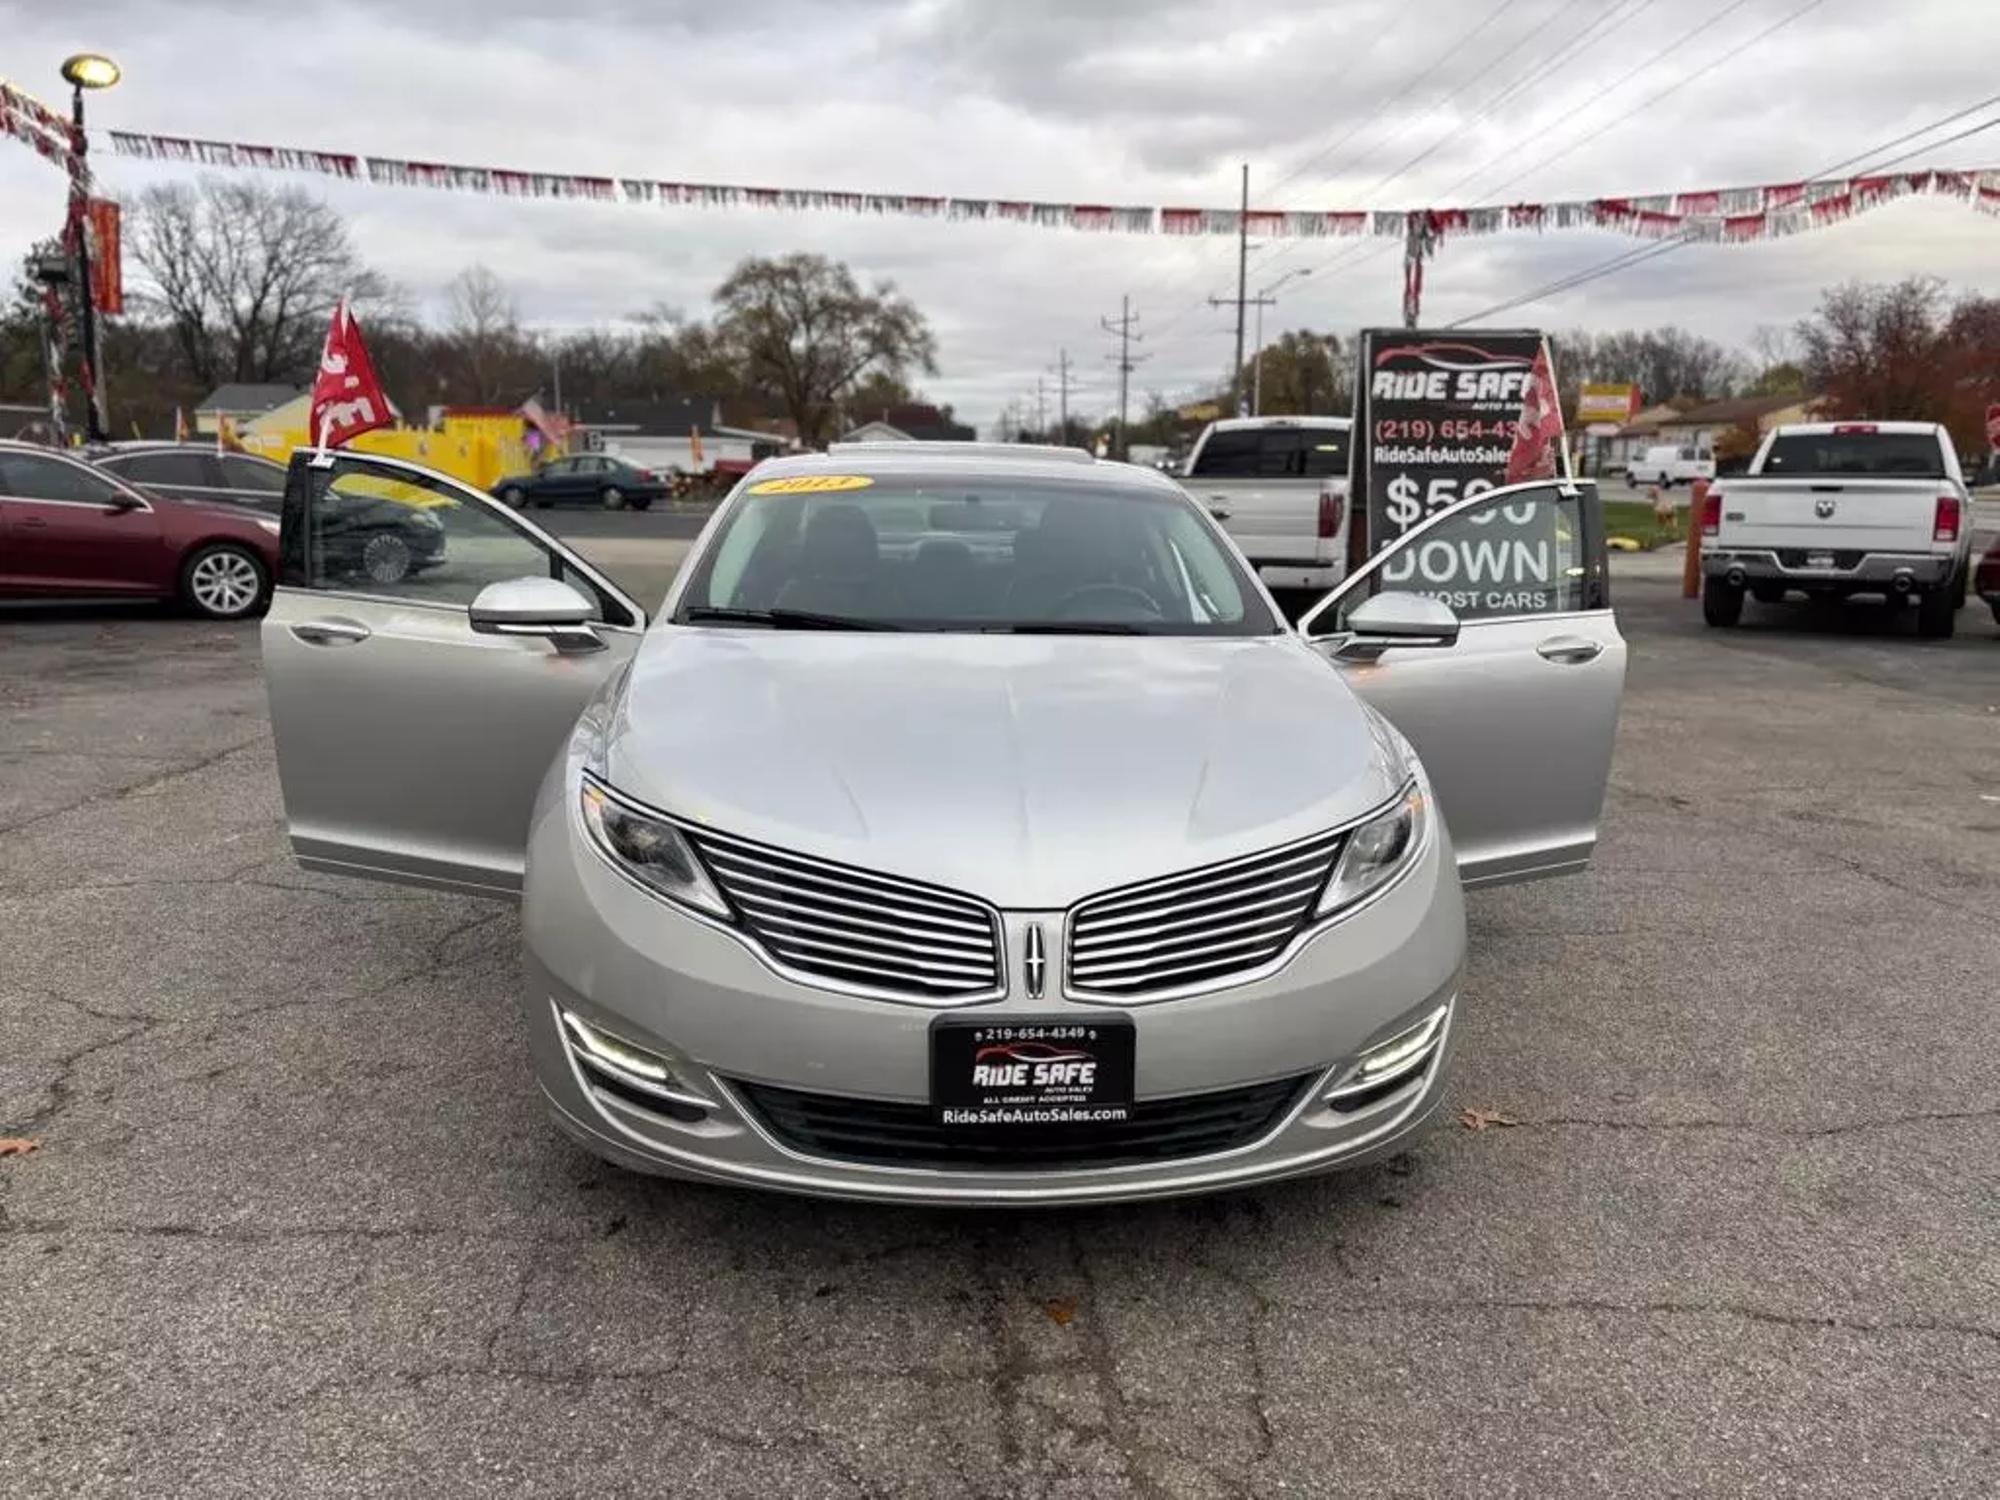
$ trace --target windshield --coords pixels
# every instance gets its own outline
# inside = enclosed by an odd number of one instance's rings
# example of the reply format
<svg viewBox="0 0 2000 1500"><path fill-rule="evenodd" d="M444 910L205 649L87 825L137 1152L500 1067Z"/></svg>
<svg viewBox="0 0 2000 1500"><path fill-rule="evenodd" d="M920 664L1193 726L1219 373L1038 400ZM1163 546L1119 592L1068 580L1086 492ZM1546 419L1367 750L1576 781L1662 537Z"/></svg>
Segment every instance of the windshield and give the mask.
<svg viewBox="0 0 2000 1500"><path fill-rule="evenodd" d="M1235 560L1184 496L1147 488L999 477L931 478L804 475L753 482L733 499L719 530L699 558L675 616L677 623L748 624L826 628L851 622L865 628L1234 636L1276 633L1280 627Z"/></svg>
<svg viewBox="0 0 2000 1500"><path fill-rule="evenodd" d="M1934 433L1867 433L1782 434L1775 438L1760 472L1769 475L1861 475L1944 478L1941 444Z"/></svg>

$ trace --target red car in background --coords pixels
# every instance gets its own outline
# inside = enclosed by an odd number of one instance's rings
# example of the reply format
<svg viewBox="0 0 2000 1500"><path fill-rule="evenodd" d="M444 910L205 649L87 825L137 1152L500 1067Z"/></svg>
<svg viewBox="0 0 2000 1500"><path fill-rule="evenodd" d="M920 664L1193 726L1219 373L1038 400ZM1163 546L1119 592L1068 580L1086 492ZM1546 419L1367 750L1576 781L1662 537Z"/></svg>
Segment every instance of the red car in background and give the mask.
<svg viewBox="0 0 2000 1500"><path fill-rule="evenodd" d="M1996 624L2000 624L2000 539L1996 539L1989 547L1977 565L1973 582L1973 591L1990 606L1993 612Z"/></svg>
<svg viewBox="0 0 2000 1500"><path fill-rule="evenodd" d="M0 599L119 598L176 600L196 614L215 619L238 619L260 612L267 603L278 560L278 520L235 505L170 499L144 491L75 456L25 443L0 440Z"/></svg>

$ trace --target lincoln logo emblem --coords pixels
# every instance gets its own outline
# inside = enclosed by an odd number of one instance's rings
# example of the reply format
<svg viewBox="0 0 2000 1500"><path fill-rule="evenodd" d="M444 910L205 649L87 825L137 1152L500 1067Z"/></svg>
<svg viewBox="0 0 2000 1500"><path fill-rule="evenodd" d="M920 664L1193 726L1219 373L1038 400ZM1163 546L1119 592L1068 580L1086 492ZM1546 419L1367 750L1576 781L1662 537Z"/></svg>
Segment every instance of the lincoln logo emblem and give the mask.
<svg viewBox="0 0 2000 1500"><path fill-rule="evenodd" d="M1818 518L1823 519L1831 518L1834 514L1836 509L1836 502L1830 498L1823 498L1815 501L1815 513Z"/></svg>
<svg viewBox="0 0 2000 1500"><path fill-rule="evenodd" d="M1046 965L1042 924L1036 923L1028 926L1026 933L1025 958L1025 974L1029 998L1040 999L1044 988Z"/></svg>

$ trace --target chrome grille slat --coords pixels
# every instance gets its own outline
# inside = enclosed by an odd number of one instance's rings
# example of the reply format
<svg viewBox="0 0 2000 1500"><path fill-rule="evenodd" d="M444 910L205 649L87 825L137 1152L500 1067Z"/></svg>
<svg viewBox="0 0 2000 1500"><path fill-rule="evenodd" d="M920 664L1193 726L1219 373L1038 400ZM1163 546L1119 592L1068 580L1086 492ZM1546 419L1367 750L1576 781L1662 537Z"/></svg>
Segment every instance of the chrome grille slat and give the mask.
<svg viewBox="0 0 2000 1500"><path fill-rule="evenodd" d="M982 936L960 935L860 917L851 917L842 913L840 931L849 928L876 931L891 935L904 934L912 938L920 937L925 947L929 950L977 955L990 952L990 944ZM762 919L774 925L817 927L821 925L804 917L795 917L789 914L796 912L816 912L818 908L800 906L795 903L745 891L736 894L739 907L754 909Z"/></svg>
<svg viewBox="0 0 2000 1500"><path fill-rule="evenodd" d="M796 901L826 903L867 911L881 911L893 905L887 898L856 888L847 895L837 895L827 888L830 883L821 881L786 881L766 875L747 873L726 860L711 859L706 862L719 874L726 874L735 882L758 888L789 893ZM927 908L905 907L896 907L899 919L934 926L941 931L971 935L982 934L990 924L961 918L951 918Z"/></svg>
<svg viewBox="0 0 2000 1500"><path fill-rule="evenodd" d="M1093 926L1095 931L1111 931L1142 924L1163 914L1206 910L1220 906L1234 909L1253 896L1289 894L1312 889L1324 882L1324 872L1309 871L1279 880L1209 896L1152 903L1144 908L1119 909L1110 919L1100 918Z"/></svg>
<svg viewBox="0 0 2000 1500"><path fill-rule="evenodd" d="M773 960L804 978L933 1003L985 998L1000 991L1002 970L997 913L980 901L951 891L787 853L689 827L687 835L737 917L741 929Z"/></svg>
<svg viewBox="0 0 2000 1500"><path fill-rule="evenodd" d="M1344 834L1329 834L1250 856L1108 892L1080 903L1071 914L1066 952L1069 988L1081 995L1134 999L1191 985L1222 982L1257 969L1279 956L1306 923L1344 844Z"/></svg>
<svg viewBox="0 0 2000 1500"><path fill-rule="evenodd" d="M753 848L731 841L705 845L713 858L763 869L789 879L873 891L888 898L940 909L942 913L955 916L962 914L963 906L948 893L911 883L813 860L805 860Z"/></svg>

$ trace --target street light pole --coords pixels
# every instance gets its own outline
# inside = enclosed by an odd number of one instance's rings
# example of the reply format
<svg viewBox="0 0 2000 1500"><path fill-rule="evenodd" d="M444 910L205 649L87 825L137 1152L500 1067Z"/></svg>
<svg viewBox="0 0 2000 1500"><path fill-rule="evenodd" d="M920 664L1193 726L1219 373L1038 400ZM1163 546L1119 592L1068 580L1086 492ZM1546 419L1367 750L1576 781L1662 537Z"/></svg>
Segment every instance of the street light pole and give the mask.
<svg viewBox="0 0 2000 1500"><path fill-rule="evenodd" d="M1261 373L1264 344L1262 336L1262 319L1264 306L1275 304L1275 293L1290 280L1311 274L1311 267L1302 267L1289 272L1259 292L1254 302L1257 307L1253 383L1252 416L1261 416Z"/></svg>
<svg viewBox="0 0 2000 1500"><path fill-rule="evenodd" d="M84 90L114 86L121 75L116 63L100 54L73 54L61 64L61 77L72 85L72 147L77 165L72 173L68 233L73 240L78 281L79 319L86 406L86 435L92 443L108 441L105 381L98 339L89 256L88 208L90 184L87 160Z"/></svg>

